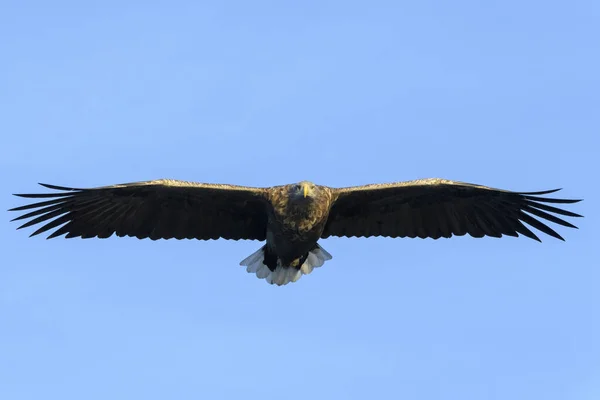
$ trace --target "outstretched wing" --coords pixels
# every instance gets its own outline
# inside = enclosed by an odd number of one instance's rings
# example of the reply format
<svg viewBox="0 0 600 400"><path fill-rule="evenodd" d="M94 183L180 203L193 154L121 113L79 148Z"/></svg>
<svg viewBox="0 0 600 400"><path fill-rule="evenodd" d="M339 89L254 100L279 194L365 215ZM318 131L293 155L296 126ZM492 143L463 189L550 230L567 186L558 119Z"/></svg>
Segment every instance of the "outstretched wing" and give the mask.
<svg viewBox="0 0 600 400"><path fill-rule="evenodd" d="M16 196L28 198L47 198L47 200L14 208L8 211L34 210L13 219L18 220L35 217L17 229L45 223L30 236L33 236L63 225L53 232L48 239L65 234L67 238L75 237L90 238L95 237L106 238L112 235L155 239L198 239L203 240L223 238L228 239L246 239L265 240L267 221L265 189L239 186L197 183L164 179L85 189L80 189L40 184L60 192L40 194L17 194Z"/></svg>
<svg viewBox="0 0 600 400"><path fill-rule="evenodd" d="M538 196L555 192L561 189L524 193L514 192L461 182L439 179L423 179L414 181L386 184L380 184L334 189L334 201L322 237L337 236L357 237L384 236L391 237L434 238L468 235L475 237L490 236L494 237L523 235L536 240L541 241L524 223L558 239L564 240L560 235L541 221L543 219L567 227L577 227L550 213L571 217L582 217L579 215L544 203L575 203L581 200L556 199Z"/></svg>

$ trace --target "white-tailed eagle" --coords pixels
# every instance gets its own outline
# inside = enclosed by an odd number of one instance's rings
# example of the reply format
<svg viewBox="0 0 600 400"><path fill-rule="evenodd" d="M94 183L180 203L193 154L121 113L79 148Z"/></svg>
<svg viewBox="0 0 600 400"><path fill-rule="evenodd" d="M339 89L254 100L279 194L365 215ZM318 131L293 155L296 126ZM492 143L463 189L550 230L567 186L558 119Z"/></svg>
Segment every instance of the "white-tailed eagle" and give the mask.
<svg viewBox="0 0 600 400"><path fill-rule="evenodd" d="M199 183L164 179L84 189L41 184L58 192L38 194L19 194L15 196L47 200L14 208L9 211L29 211L13 220L33 218L18 229L44 223L31 237L57 227L48 238L64 235L68 238L107 238L112 235L156 239L244 239L266 241L265 245L240 263L250 272L272 284L282 285L295 281L332 258L317 242L330 236L347 237L373 237L446 238L468 234L474 237L524 236L541 241L525 224L556 238L564 240L557 232L540 220L546 220L566 227L577 228L570 223L556 216L577 217L581 215L550 205L573 203L581 201L543 197L560 189L535 192L515 192L444 179L427 179L385 184L376 184L344 188L333 188L306 182L265 188Z"/></svg>

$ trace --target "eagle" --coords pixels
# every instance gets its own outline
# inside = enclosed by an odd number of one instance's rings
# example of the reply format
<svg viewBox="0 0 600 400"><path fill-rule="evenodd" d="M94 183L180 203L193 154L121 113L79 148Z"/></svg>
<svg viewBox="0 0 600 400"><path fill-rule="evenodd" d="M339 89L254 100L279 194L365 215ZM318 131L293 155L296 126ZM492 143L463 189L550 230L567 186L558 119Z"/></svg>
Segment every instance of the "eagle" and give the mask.
<svg viewBox="0 0 600 400"><path fill-rule="evenodd" d="M338 188L318 185L308 181L271 187L254 187L163 179L89 188L74 188L39 183L54 193L14 194L19 197L44 200L13 208L9 211L28 211L11 221L33 218L16 229L43 223L30 237L56 228L47 239L63 235L67 238L107 238L111 236L157 239L192 239L201 240L220 239L265 241L264 245L240 263L246 270L269 283L280 286L296 281L333 257L317 242L328 237L448 238L468 234L473 237L523 236L542 242L525 224L557 239L565 240L541 220L572 228L576 226L556 216L577 217L581 215L550 205L575 203L582 200L553 198L544 196L562 189L533 192L515 192L468 183L437 178L429 178L409 181Z"/></svg>

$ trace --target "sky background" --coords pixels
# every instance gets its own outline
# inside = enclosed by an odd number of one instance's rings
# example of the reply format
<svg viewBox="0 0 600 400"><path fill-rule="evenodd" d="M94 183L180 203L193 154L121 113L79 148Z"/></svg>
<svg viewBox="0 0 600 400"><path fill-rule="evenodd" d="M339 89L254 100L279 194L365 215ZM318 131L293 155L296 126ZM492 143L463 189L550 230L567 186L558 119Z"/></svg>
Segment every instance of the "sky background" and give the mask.
<svg viewBox="0 0 600 400"><path fill-rule="evenodd" d="M277 288L245 272L237 263L263 245L258 242L141 241L124 237L99 240L27 238L33 229L15 231L14 214L6 212L0 225L0 399L363 399L541 399L597 400L600 396L600 271L597 226L600 107L600 3L593 1L432 1L394 2L302 1L96 2L7 0L0 7L0 164L3 183L0 204L2 211L24 203L10 193L39 192L38 182L87 187L161 178L266 186L306 180L337 187L438 176L524 192L563 187L561 197L586 199L568 208L587 217L574 221L581 229L558 228L566 243L541 234L542 244L525 238L381 239L330 239L320 242L335 258L294 284Z"/></svg>

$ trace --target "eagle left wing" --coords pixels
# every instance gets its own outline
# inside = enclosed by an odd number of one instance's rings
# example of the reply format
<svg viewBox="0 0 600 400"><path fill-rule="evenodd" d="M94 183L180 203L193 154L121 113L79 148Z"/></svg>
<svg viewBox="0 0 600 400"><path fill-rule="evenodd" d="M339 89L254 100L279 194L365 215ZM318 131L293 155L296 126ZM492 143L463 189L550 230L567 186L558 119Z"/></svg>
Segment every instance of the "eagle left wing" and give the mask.
<svg viewBox="0 0 600 400"><path fill-rule="evenodd" d="M577 228L572 224L549 213L572 217L582 216L544 203L575 203L581 200L558 199L539 196L555 192L560 189L537 192L514 192L461 182L432 178L388 184L377 184L337 189L333 189L333 202L322 237L336 236L357 237L384 236L391 237L434 238L468 235L475 237L490 236L494 237L523 235L536 240L541 241L523 222L553 237L564 240L559 234L539 219L544 219L563 226Z"/></svg>
<svg viewBox="0 0 600 400"><path fill-rule="evenodd" d="M21 197L46 200L14 208L8 211L19 211L32 210L12 220L32 219L18 228L23 228L38 224L43 224L31 236L56 228L47 238L51 238L66 234L67 238L76 237L89 238L93 237L106 238L112 235L136 237L140 239L148 238L152 240L173 238L206 240L220 238L237 240L242 239L265 240L267 227L267 210L269 205L266 189L231 185L209 184L163 179L84 189L80 189L43 184L41 185L60 192L33 194L16 194Z"/></svg>

